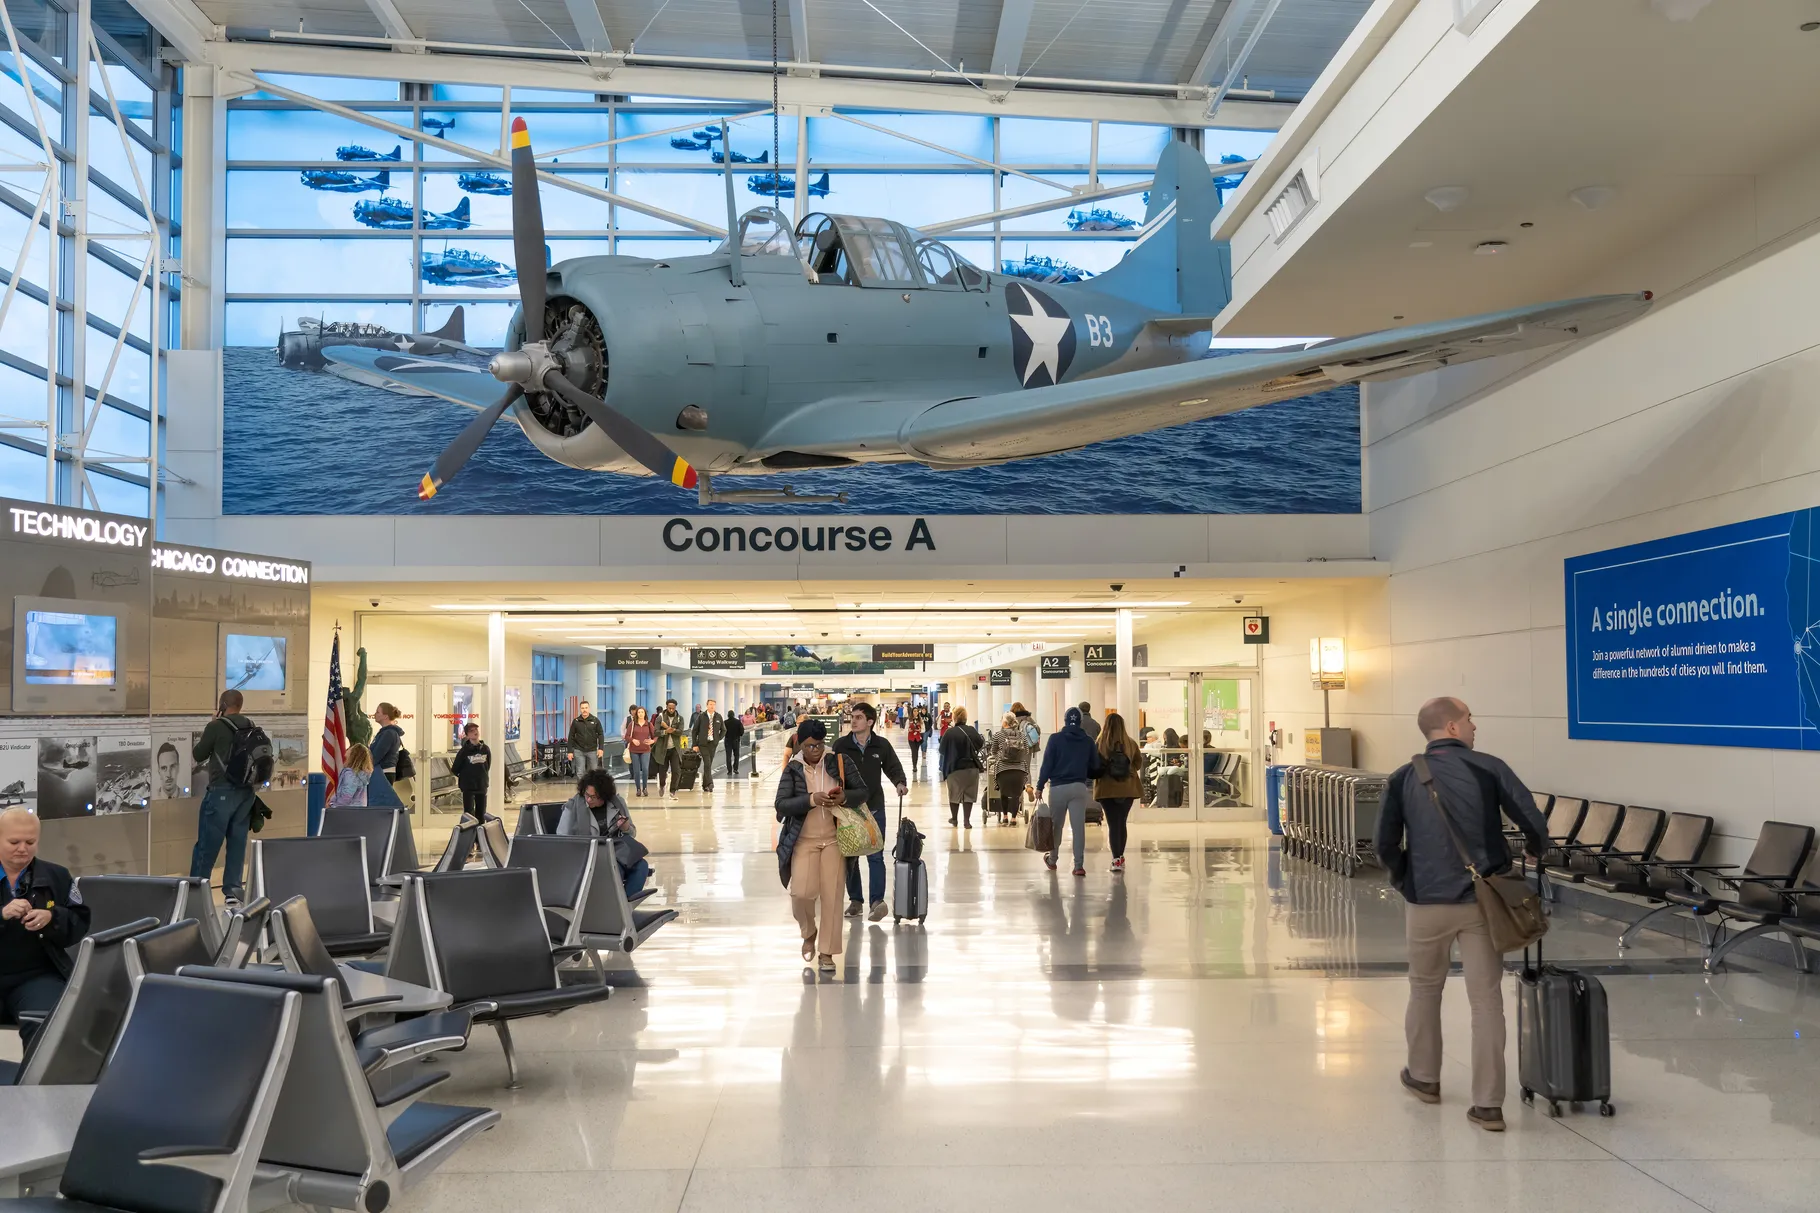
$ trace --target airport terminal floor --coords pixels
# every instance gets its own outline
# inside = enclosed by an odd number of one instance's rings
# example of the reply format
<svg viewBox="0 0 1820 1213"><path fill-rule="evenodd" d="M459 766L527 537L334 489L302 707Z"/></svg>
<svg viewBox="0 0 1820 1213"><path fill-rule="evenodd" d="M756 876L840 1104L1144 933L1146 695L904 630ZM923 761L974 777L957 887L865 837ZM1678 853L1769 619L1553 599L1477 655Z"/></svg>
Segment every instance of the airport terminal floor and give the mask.
<svg viewBox="0 0 1820 1213"><path fill-rule="evenodd" d="M1401 899L1370 874L1348 880L1281 855L1262 825L1134 825L1127 873L1113 876L1101 827L1091 826L1085 878L1048 870L1011 826L952 827L927 767L904 807L926 832L932 894L928 924L851 921L836 976L806 969L771 851L778 740L765 740L757 779L717 780L713 793L630 802L664 903L682 917L614 970L615 995L604 1004L518 1026L524 1088L503 1092L499 1052L489 1043L448 1059L455 1081L439 1098L500 1107L505 1117L406 1197L403 1207L465 1213L509 1207L627 1212L742 1210L1103 1210L1109 1207L1368 1210L1616 1209L1753 1211L1809 1208L1820 1177L1820 1113L1809 1034L1820 1027L1813 979L1739 956L1724 975L1703 976L1694 948L1652 933L1618 959L1614 921L1558 910L1548 952L1599 974L1612 1000L1614 1119L1586 1110L1554 1120L1516 1098L1513 977L1505 980L1512 1079L1501 1136L1467 1124L1466 999L1457 975L1446 991L1443 1103L1424 1106L1399 1088L1406 988Z"/></svg>

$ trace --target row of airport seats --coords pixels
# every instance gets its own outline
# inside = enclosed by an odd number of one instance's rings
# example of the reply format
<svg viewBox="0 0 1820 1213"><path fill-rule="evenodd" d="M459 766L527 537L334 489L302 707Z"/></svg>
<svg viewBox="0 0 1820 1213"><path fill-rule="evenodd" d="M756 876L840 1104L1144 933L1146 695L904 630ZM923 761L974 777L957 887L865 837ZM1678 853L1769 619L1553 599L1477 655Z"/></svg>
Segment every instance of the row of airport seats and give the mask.
<svg viewBox="0 0 1820 1213"><path fill-rule="evenodd" d="M1661 915L1686 914L1695 923L1708 972L1720 967L1728 954L1750 939L1780 933L1788 943L1794 965L1803 973L1812 971L1812 957L1802 940L1820 940L1820 848L1815 848L1813 827L1777 821L1765 821L1744 865L1720 865L1705 861L1715 825L1711 817L1569 796L1535 793L1536 807L1546 820L1549 845L1539 860L1522 860L1545 896L1558 897L1557 885L1574 885L1646 907L1617 937L1620 948L1630 945L1639 929Z"/></svg>

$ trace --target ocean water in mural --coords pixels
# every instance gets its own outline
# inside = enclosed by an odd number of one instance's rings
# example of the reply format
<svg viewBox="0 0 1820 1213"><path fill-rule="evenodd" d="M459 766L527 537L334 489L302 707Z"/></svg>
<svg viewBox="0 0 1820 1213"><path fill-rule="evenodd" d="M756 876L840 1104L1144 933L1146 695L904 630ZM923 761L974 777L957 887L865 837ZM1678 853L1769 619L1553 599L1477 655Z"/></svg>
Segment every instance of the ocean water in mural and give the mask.
<svg viewBox="0 0 1820 1213"><path fill-rule="evenodd" d="M400 395L325 373L282 367L270 346L225 349L224 512L231 514L659 514L686 507L693 513L914 512L940 514L1355 513L1361 508L1358 390L1351 386L1076 451L977 469L938 472L913 464L722 480L722 487L792 485L804 493L849 492L848 506L695 506L693 495L654 480L574 470L541 456L513 424L499 425L457 479L430 502L416 499L417 483L436 456L474 414L440 399Z"/></svg>

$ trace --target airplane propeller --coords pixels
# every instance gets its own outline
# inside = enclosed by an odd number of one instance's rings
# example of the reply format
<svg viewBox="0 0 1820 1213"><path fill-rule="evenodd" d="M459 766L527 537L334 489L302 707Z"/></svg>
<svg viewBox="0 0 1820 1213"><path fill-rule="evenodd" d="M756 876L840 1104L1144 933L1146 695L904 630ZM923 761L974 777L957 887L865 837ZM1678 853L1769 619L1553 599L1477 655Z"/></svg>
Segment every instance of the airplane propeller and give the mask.
<svg viewBox="0 0 1820 1213"><path fill-rule="evenodd" d="M444 451L420 484L419 497L428 500L464 466L505 411L528 390L552 390L588 417L605 435L652 474L685 489L694 488L699 480L695 469L649 432L567 378L562 363L552 354L544 337L548 257L535 162L526 123L518 116L511 126L511 153L513 245L525 332L522 347L495 355L488 366L494 377L510 385L503 398L478 415Z"/></svg>

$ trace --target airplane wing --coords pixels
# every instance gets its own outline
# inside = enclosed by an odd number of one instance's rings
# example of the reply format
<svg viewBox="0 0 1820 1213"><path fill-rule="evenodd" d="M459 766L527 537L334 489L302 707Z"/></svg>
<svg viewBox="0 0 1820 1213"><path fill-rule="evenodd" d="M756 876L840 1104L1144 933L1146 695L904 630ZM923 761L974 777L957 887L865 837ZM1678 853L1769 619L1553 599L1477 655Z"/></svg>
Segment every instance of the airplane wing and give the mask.
<svg viewBox="0 0 1820 1213"><path fill-rule="evenodd" d="M1345 383L1394 378L1479 359L1548 346L1607 331L1640 316L1650 305L1650 292L1570 300L1315 344L1303 349L1225 356L973 398L932 399L928 407L911 414L898 435L904 455L936 467L972 466L1062 451L1305 395ZM805 433L805 442L790 442L786 449L877 458L877 443L869 452L834 450Z"/></svg>
<svg viewBox="0 0 1820 1213"><path fill-rule="evenodd" d="M325 360L356 372L359 377L375 384L388 380L450 401L476 411L483 411L495 404L510 389L480 366L410 355L389 350L347 345L328 345L321 350Z"/></svg>

